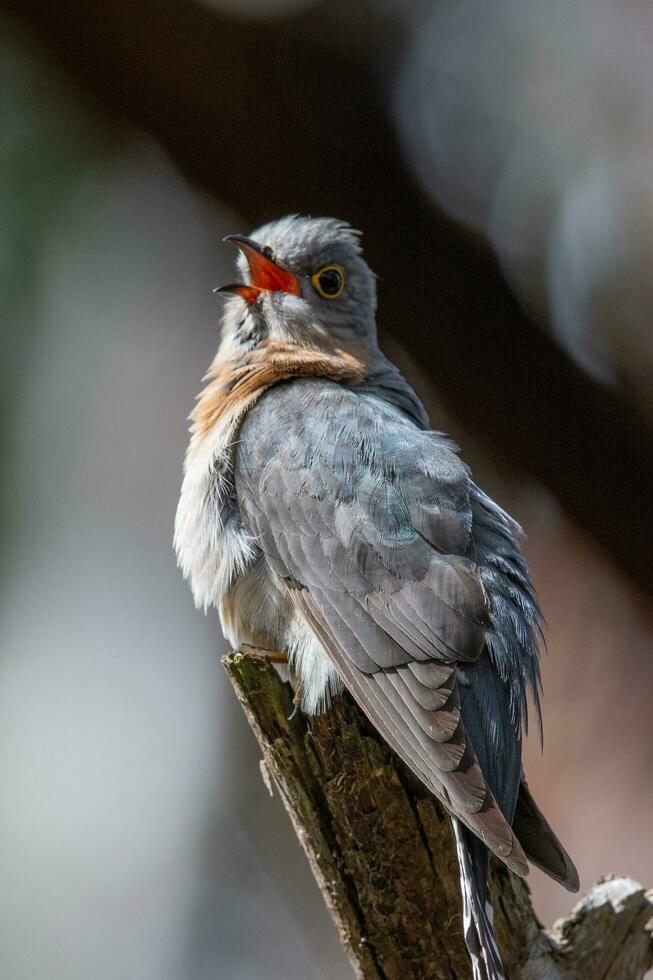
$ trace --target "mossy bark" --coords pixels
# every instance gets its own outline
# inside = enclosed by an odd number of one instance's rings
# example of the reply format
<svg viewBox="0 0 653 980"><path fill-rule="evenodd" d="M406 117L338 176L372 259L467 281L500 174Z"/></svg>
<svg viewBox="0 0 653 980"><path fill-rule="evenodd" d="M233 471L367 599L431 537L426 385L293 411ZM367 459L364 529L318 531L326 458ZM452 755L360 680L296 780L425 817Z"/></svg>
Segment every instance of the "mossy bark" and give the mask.
<svg viewBox="0 0 653 980"><path fill-rule="evenodd" d="M278 789L357 975L364 980L449 980L472 977L463 938L457 863L449 820L440 805L385 744L347 693L337 698L328 713L311 719L294 710L292 691L266 659L248 652L227 655L223 663L261 748L265 769ZM653 914L653 896L631 879L610 879L598 884L552 932L544 931L532 908L527 884L497 862L492 867L491 881L497 937L509 980L637 980L653 963L653 947L647 926Z"/></svg>

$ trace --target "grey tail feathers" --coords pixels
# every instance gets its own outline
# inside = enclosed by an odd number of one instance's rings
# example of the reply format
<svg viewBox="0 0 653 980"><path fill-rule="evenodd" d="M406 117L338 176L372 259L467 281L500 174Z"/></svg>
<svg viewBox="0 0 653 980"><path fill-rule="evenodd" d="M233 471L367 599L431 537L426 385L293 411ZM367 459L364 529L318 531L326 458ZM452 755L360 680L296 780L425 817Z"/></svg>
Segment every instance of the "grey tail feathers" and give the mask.
<svg viewBox="0 0 653 980"><path fill-rule="evenodd" d="M493 926L493 910L487 895L487 881L488 851L456 818L452 817L460 874L460 882L463 906L463 925L465 942L472 961L473 980L505 980L500 954L495 940Z"/></svg>

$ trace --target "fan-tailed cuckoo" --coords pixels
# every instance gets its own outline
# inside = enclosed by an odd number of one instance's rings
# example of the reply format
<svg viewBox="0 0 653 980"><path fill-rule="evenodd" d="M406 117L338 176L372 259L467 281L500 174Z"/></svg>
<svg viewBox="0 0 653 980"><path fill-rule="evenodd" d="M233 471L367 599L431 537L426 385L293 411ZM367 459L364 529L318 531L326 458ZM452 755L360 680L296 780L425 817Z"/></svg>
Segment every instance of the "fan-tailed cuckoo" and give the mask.
<svg viewBox="0 0 653 980"><path fill-rule="evenodd" d="M376 279L361 255L360 235L341 220L290 216L263 226L249 238L234 236L243 282L221 288L227 297L220 345L194 412L175 527L175 550L198 607L216 606L228 642L287 653L303 711L322 712L345 686L380 734L451 813L459 861L465 935L477 979L503 977L486 890L489 851L520 875L527 874L529 860L571 890L579 888L576 869L529 794L522 770L521 741L529 689L538 705L538 636L542 619L520 544L520 526L475 484L454 443L431 426L418 397L376 343Z"/></svg>

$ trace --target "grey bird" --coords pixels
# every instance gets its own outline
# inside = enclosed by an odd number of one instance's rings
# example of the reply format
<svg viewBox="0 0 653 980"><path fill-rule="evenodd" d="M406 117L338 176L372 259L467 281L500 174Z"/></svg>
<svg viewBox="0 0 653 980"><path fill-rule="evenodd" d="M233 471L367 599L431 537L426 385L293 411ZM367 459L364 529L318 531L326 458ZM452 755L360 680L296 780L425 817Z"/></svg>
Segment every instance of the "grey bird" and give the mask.
<svg viewBox="0 0 653 980"><path fill-rule="evenodd" d="M496 980L503 975L486 887L490 851L520 876L527 873L529 860L572 891L579 889L576 868L532 799L522 771L521 744L529 689L539 714L538 638L543 620L521 547L519 526L474 483L453 442L432 428L417 395L378 347L375 319L377 281L361 255L360 235L342 220L289 216L261 227L249 238L234 236L242 282L222 287L226 297L220 345L194 412L175 527L178 561L200 608L216 607L228 642L287 654L303 710L311 714L327 709L331 698L345 686L386 741L450 812L459 859L465 936L477 980Z"/></svg>

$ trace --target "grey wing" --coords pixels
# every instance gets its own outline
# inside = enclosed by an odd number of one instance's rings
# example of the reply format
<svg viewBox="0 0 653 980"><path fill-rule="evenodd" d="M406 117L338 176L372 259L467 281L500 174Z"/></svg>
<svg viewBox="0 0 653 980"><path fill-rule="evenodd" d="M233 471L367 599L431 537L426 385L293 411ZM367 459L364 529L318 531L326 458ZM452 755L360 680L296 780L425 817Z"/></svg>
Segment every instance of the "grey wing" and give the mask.
<svg viewBox="0 0 653 980"><path fill-rule="evenodd" d="M486 594L476 563L470 559L472 518L468 473L449 443L437 434L421 431L384 404L326 382L295 382L270 391L250 413L242 428L236 459L236 491L246 527L256 539L273 570L293 584L292 595L311 629L317 634L351 693L387 741L435 794L495 853L520 875L528 872L525 856L484 777L461 711L460 665L474 667L484 651L486 631L491 625Z"/></svg>

